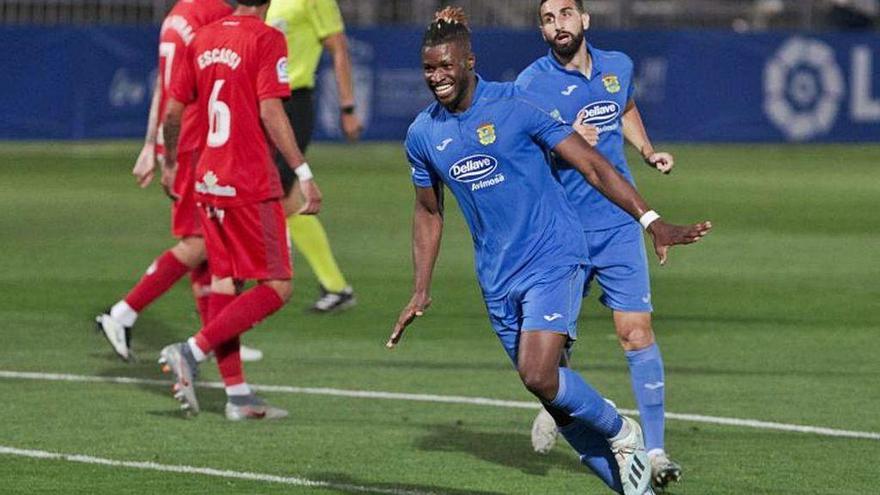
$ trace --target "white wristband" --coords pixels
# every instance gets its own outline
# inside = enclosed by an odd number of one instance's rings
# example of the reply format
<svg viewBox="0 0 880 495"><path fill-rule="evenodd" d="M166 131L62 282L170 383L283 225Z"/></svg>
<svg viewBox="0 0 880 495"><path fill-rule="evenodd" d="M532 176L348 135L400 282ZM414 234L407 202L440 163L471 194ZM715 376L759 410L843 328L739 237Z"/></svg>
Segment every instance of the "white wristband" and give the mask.
<svg viewBox="0 0 880 495"><path fill-rule="evenodd" d="M660 218L660 215L653 210L649 210L642 215L639 220L639 221L642 226L646 231L650 225L655 221Z"/></svg>
<svg viewBox="0 0 880 495"><path fill-rule="evenodd" d="M315 177L314 176L307 162L304 162L294 169L294 171L299 181L303 182L311 180Z"/></svg>

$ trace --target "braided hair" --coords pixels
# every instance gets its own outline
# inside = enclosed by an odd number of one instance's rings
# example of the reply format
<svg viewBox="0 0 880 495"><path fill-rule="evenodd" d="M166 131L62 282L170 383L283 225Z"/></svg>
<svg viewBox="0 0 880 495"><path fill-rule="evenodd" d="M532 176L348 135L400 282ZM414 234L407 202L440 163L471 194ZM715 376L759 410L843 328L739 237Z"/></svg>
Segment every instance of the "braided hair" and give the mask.
<svg viewBox="0 0 880 495"><path fill-rule="evenodd" d="M434 14L434 19L428 27L424 35L423 42L423 47L430 47L452 42L464 42L470 50L470 30L468 26L468 20L464 12L463 8L447 6Z"/></svg>

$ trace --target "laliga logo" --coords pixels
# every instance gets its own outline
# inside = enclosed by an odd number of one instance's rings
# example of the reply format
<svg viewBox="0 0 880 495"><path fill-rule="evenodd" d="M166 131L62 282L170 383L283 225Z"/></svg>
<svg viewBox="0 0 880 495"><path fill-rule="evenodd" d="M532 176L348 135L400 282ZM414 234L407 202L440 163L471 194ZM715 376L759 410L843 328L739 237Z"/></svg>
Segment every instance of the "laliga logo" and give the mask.
<svg viewBox="0 0 880 495"><path fill-rule="evenodd" d="M842 72L830 47L822 41L799 38L792 38L783 45L765 67L764 76L764 88L765 92L764 109L771 121L792 140L801 141L826 133L832 128L837 119L845 88Z"/></svg>
<svg viewBox="0 0 880 495"><path fill-rule="evenodd" d="M580 111L584 113L583 123L599 126L613 122L619 116L620 110L619 104L613 101L599 101L591 104L585 107Z"/></svg>
<svg viewBox="0 0 880 495"><path fill-rule="evenodd" d="M449 177L457 181L467 183L477 181L486 177L493 173L498 166L498 161L493 157L486 155L473 155L462 159L452 165L449 171Z"/></svg>
<svg viewBox="0 0 880 495"><path fill-rule="evenodd" d="M768 63L764 71L765 111L770 120L792 140L806 140L829 132L833 127L844 103L847 90L849 94L848 105L850 122L856 124L880 124L880 100L872 94L876 73L873 64L873 54L871 45L854 45L849 50L849 84L847 88L843 73L830 46L821 41L801 38L792 38L783 45Z"/></svg>

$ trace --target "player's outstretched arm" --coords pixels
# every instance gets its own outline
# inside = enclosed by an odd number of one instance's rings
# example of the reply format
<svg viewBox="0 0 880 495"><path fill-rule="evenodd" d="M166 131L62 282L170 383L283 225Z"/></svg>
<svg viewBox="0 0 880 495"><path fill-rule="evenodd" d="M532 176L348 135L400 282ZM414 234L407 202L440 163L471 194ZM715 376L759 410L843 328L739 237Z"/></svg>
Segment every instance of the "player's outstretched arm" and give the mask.
<svg viewBox="0 0 880 495"><path fill-rule="evenodd" d="M394 326L386 345L390 350L400 341L407 326L417 317L422 316L431 303L430 288L433 271L439 252L443 226L443 199L442 186L438 184L431 188L415 187L416 194L412 229L413 285L413 293L409 302L401 312Z"/></svg>
<svg viewBox="0 0 880 495"><path fill-rule="evenodd" d="M628 105L622 117L622 125L623 133L627 141L631 144L638 150L646 164L665 174L669 174L672 170L674 166L674 157L669 153L655 151L649 139L641 117L635 102L631 100Z"/></svg>
<svg viewBox="0 0 880 495"><path fill-rule="evenodd" d="M260 117L267 135L276 148L299 178L298 184L304 199L302 207L298 213L309 215L317 214L320 210L322 201L321 193L315 182L310 168L296 142L295 134L285 113L281 100L277 98L269 98L260 101Z"/></svg>
<svg viewBox="0 0 880 495"><path fill-rule="evenodd" d="M138 184L141 188L147 187L153 179L156 162L155 146L157 141L159 116L159 105L161 93L161 82L160 77L157 72L150 109L144 144L133 168L132 173L135 177Z"/></svg>
<svg viewBox="0 0 880 495"><path fill-rule="evenodd" d="M161 183L166 194L173 200L179 199L173 190L177 168L177 153L182 117L184 109L184 104L173 98L169 98L167 103L164 121L163 130L165 145L165 160L162 166L162 172Z"/></svg>
<svg viewBox="0 0 880 495"><path fill-rule="evenodd" d="M609 199L635 218L639 220L652 236L655 250L661 264L665 264L670 246L682 244L688 244L698 241L711 230L711 222L702 222L686 226L667 224L651 209L635 189L602 155L597 152L577 133L573 133L558 144L554 150L558 155L578 169L588 182Z"/></svg>

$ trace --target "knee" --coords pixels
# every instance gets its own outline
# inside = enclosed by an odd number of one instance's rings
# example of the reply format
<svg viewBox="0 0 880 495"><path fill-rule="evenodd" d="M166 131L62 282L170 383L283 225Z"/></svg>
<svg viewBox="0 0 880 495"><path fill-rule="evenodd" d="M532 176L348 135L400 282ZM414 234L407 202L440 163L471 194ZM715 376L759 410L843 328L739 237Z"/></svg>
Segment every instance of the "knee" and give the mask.
<svg viewBox="0 0 880 495"><path fill-rule="evenodd" d="M293 289L291 281L287 280L272 280L264 282L264 284L274 290L281 300L286 303L290 298L292 294Z"/></svg>
<svg viewBox="0 0 880 495"><path fill-rule="evenodd" d="M636 351L648 347L654 343L654 334L651 325L622 325L617 327L617 334L620 345L626 351Z"/></svg>
<svg viewBox="0 0 880 495"><path fill-rule="evenodd" d="M548 370L533 370L521 367L518 371L523 384L533 395L547 402L552 402L556 397L558 390L558 369Z"/></svg>
<svg viewBox="0 0 880 495"><path fill-rule="evenodd" d="M180 240L172 249L173 255L183 264L191 268L195 268L206 260L206 252L204 239L200 237L187 237Z"/></svg>

